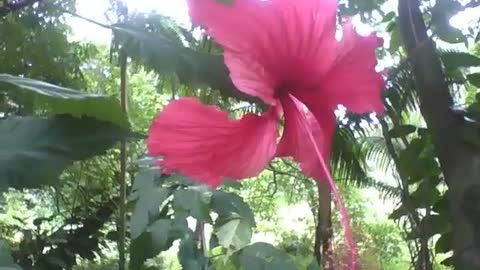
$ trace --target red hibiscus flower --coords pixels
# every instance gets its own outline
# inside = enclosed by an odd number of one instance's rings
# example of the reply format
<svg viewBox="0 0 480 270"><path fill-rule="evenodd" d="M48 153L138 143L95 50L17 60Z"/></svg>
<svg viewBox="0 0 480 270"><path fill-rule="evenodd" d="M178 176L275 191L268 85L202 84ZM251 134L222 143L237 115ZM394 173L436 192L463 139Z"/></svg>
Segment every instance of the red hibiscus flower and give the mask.
<svg viewBox="0 0 480 270"><path fill-rule="evenodd" d="M375 71L376 61L375 49L381 45L381 39L372 34L365 37L357 34L350 22L344 23L340 42L335 38L337 1L332 0L234 0L229 5L219 0L188 0L192 22L202 25L207 31L224 49L224 58L234 84L239 90L262 99L270 107L263 115L247 114L238 120L229 119L228 115L215 107L203 105L195 98L182 98L171 102L161 111L152 124L147 142L150 155L163 157L159 164L166 172L177 172L214 187L220 185L225 178L238 179L253 177L259 174L274 157L293 157L299 164L305 175L329 182L335 201L339 207L353 259L349 269L355 269L356 252L347 215L329 171L328 163L332 139L336 124L334 111L340 103L354 113L376 112L382 114L384 109L381 97L384 85L383 77ZM282 136L278 142L277 122L282 116L285 122Z"/></svg>

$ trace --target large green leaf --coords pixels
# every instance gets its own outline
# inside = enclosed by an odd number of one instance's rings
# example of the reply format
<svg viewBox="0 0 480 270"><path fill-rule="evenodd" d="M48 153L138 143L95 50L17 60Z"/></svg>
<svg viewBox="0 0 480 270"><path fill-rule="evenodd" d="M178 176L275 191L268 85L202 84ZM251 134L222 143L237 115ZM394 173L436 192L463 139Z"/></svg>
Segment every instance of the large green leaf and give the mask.
<svg viewBox="0 0 480 270"><path fill-rule="evenodd" d="M104 96L106 95L90 94L86 93L37 80L4 74L0 74L0 90L7 90L13 95L18 94L17 91L22 91L21 95L16 95L33 100L36 108L56 114L70 114L76 116L81 116L85 115L116 124L123 127L128 127L129 125L126 115L122 110L118 100L114 97Z"/></svg>
<svg viewBox="0 0 480 270"><path fill-rule="evenodd" d="M184 220L159 219L148 227L140 236L132 240L130 247L130 258L129 269L134 270L141 269L145 261L156 256L161 252L169 249L175 239L183 238L189 231L186 221Z"/></svg>
<svg viewBox="0 0 480 270"><path fill-rule="evenodd" d="M204 270L206 263L206 258L201 250L197 246L196 242L193 239L191 235L187 234L186 238L185 238L180 242L178 254L178 258L183 270Z"/></svg>
<svg viewBox="0 0 480 270"><path fill-rule="evenodd" d="M236 218L234 219L230 219L225 222L221 222L222 225L217 228L215 233L218 239L220 245L232 251L236 251L246 246L250 243L252 236L252 229L251 225L242 219Z"/></svg>
<svg viewBox="0 0 480 270"><path fill-rule="evenodd" d="M243 198L238 195L233 193L229 193L222 191L214 191L211 198L210 205L211 209L217 213L221 216L225 216L227 217L235 214L243 219L249 223L252 228L256 226L254 214L248 204L244 202Z"/></svg>
<svg viewBox="0 0 480 270"><path fill-rule="evenodd" d="M12 117L0 121L0 186L5 186L17 188L35 188L45 184L53 184L61 172L75 161L84 160L103 153L120 140L133 138L133 133L110 123L86 117L78 118L67 115L60 115L49 119L45 119L33 117Z"/></svg>
<svg viewBox="0 0 480 270"><path fill-rule="evenodd" d="M286 253L276 248L269 244L265 243L256 243L242 249L239 253L238 259L239 265L242 270L296 270L296 268Z"/></svg>
<svg viewBox="0 0 480 270"><path fill-rule="evenodd" d="M229 72L224 63L223 56L210 54L196 51L186 47L172 40L165 34L158 32L153 34L142 29L136 28L122 24L113 26L115 37L118 43L122 44L130 57L135 60L142 63L160 74L176 74L182 83L189 85L205 85L221 91L222 95L233 97L252 102L261 103L259 99L245 94L237 89L232 82L229 76Z"/></svg>
<svg viewBox="0 0 480 270"><path fill-rule="evenodd" d="M180 213L184 213L193 217L201 221L210 221L209 206L210 192L206 189L199 186L195 186L185 189L177 190L174 194L173 208L175 209L176 214Z"/></svg>
<svg viewBox="0 0 480 270"><path fill-rule="evenodd" d="M152 169L144 170L137 175L132 190L136 197L136 201L130 221L130 225L131 237L134 239L140 236L150 223L160 215L160 206L168 197L170 193L168 189L158 186L155 182L159 173L158 169L154 168Z"/></svg>
<svg viewBox="0 0 480 270"><path fill-rule="evenodd" d="M467 75L467 79L469 82L470 83L475 86L475 87L480 88L480 73L475 73Z"/></svg>

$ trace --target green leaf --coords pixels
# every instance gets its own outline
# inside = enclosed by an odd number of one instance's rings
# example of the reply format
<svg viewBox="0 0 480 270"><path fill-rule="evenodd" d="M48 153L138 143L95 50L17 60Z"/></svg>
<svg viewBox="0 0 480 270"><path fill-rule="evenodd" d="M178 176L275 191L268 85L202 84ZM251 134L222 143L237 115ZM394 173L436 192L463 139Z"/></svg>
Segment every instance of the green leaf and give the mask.
<svg viewBox="0 0 480 270"><path fill-rule="evenodd" d="M154 182L160 174L157 168L141 171L137 176L132 190L137 197L133 212L130 221L130 225L131 237L134 239L140 236L150 223L159 216L161 204L168 198L170 194L168 189L160 187Z"/></svg>
<svg viewBox="0 0 480 270"><path fill-rule="evenodd" d="M242 219L228 219L224 224L223 221L219 227L216 223L216 231L215 233L218 239L220 245L232 251L236 251L246 246L250 243L252 236L252 229L251 225Z"/></svg>
<svg viewBox="0 0 480 270"><path fill-rule="evenodd" d="M109 123L86 117L78 118L67 115L62 115L49 119L45 119L33 117L11 117L0 121L0 186L19 188L36 188L46 184L52 184L63 171L74 162L87 159L104 153L120 140L134 138L133 134L129 131Z"/></svg>
<svg viewBox="0 0 480 270"><path fill-rule="evenodd" d="M161 252L167 250L171 247L174 240L185 237L183 236L189 232L188 226L185 221L165 219L161 219L154 222L152 225L148 226L147 230L138 237L132 240L130 247L130 258L129 269L136 270L141 268L146 260L155 257Z"/></svg>
<svg viewBox="0 0 480 270"><path fill-rule="evenodd" d="M180 243L178 254L178 258L183 270L203 270L206 263L206 259L203 253L197 247L195 242L192 238L191 235L187 235L185 239L183 239Z"/></svg>
<svg viewBox="0 0 480 270"><path fill-rule="evenodd" d="M234 193L229 193L222 191L214 191L212 195L210 205L211 209L217 213L221 216L225 216L227 217L233 214L237 215L249 223L251 227L256 227L255 217L251 209L248 204L244 202L243 198L238 195Z"/></svg>
<svg viewBox="0 0 480 270"><path fill-rule="evenodd" d="M478 88L480 88L480 73L475 73L467 75L467 78L468 82Z"/></svg>
<svg viewBox="0 0 480 270"><path fill-rule="evenodd" d="M181 83L191 86L205 85L220 91L222 95L252 102L262 102L258 99L243 93L236 88L230 78L228 68L225 66L223 56L199 52L193 50L171 40L165 33L157 32L154 34L147 31L123 24L117 24L114 28L115 39L124 47L130 57L161 74L176 74Z"/></svg>
<svg viewBox="0 0 480 270"><path fill-rule="evenodd" d="M432 20L431 20L433 31L437 34L439 38L447 42L452 43L457 43L465 41L465 37L460 30L451 26L449 22L450 18L463 8L459 2L451 0L437 0L434 7L432 9Z"/></svg>
<svg viewBox="0 0 480 270"><path fill-rule="evenodd" d="M286 253L276 248L269 244L265 243L255 243L244 248L239 252L238 259L238 263L242 270L296 270L296 268L291 260Z"/></svg>
<svg viewBox="0 0 480 270"><path fill-rule="evenodd" d="M452 234L451 232L447 232L442 234L435 244L435 252L438 253L447 253L452 250Z"/></svg>
<svg viewBox="0 0 480 270"><path fill-rule="evenodd" d="M399 125L401 126L396 126L388 132L392 138L397 138L406 136L416 131L417 129L417 127L412 125Z"/></svg>
<svg viewBox="0 0 480 270"><path fill-rule="evenodd" d="M210 193L206 190L202 190L198 188L190 187L188 189L184 189L175 191L174 196L173 207L176 211L174 212L183 211L200 221L210 221L209 205Z"/></svg>
<svg viewBox="0 0 480 270"><path fill-rule="evenodd" d="M423 237L431 238L433 236L437 234L446 232L449 229L448 216L442 215L444 216L438 215L429 215L431 216L427 216L422 219L420 225L423 231L421 234L419 230L414 231L409 237L409 239L413 239Z"/></svg>
<svg viewBox="0 0 480 270"><path fill-rule="evenodd" d="M464 52L446 51L448 52L442 52L440 53L440 57L444 64L447 69L452 69L463 68L480 66L480 58L472 54Z"/></svg>
<svg viewBox="0 0 480 270"><path fill-rule="evenodd" d="M32 79L19 77L6 74L0 74L0 81L10 93L15 94L19 91L23 91L20 97L33 99L35 106L40 109L48 111L54 114L70 114L78 117L86 115L101 120L113 123L119 126L127 128L129 124L126 114L122 110L118 100L114 97L95 94L90 94L40 81Z"/></svg>
<svg viewBox="0 0 480 270"><path fill-rule="evenodd" d="M402 204L389 215L389 219L397 220L404 216L408 215L408 211L406 207Z"/></svg>

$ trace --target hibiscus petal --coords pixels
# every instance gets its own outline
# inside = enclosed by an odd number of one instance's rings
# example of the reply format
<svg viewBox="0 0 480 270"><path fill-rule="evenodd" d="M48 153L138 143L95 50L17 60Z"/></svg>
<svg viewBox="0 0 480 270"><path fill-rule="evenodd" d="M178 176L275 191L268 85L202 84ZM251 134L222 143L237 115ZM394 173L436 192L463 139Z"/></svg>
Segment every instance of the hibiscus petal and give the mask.
<svg viewBox="0 0 480 270"><path fill-rule="evenodd" d="M308 0L270 0L266 1L258 0L233 0L230 5L218 0L188 0L190 15L193 22L198 23L206 27L208 32L224 49L225 62L230 71L232 79L237 88L245 93L262 98L266 103L276 105L275 90L285 84L295 84L310 85L317 81L317 77L327 71L335 56L335 19L337 3L333 0L312 1Z"/></svg>
<svg viewBox="0 0 480 270"><path fill-rule="evenodd" d="M382 40L374 34L365 37L358 35L350 21L343 26L343 37L339 44L336 58L329 72L323 77L321 86L322 94L328 99L330 103L341 104L351 111L357 113L376 112L383 115L384 109L382 96L384 88L384 80L381 74L375 71L377 60L375 50L377 47L381 46Z"/></svg>
<svg viewBox="0 0 480 270"><path fill-rule="evenodd" d="M277 149L276 156L281 157L291 156L299 163L301 168L305 175L320 180L326 180L326 173L323 169L315 151L314 147L309 139L308 131L303 128L303 121L307 121L310 129L317 145L325 161L329 161L330 157L331 145L336 125L334 111L329 112L325 111L321 116L319 123L312 113L304 108L305 106L294 99L287 97L282 99L282 105L284 110L285 120L285 124L283 134Z"/></svg>
<svg viewBox="0 0 480 270"><path fill-rule="evenodd" d="M238 179L253 177L260 173L272 158L276 149L277 129L276 125L277 117L273 110L266 113L262 116L248 114L239 120L231 120L226 113L213 106L207 106L200 103L196 98L183 98L170 102L158 115L152 124L147 141L148 151L151 156L160 156L164 158L159 165L169 171L175 171L212 186L218 186L225 178Z"/></svg>

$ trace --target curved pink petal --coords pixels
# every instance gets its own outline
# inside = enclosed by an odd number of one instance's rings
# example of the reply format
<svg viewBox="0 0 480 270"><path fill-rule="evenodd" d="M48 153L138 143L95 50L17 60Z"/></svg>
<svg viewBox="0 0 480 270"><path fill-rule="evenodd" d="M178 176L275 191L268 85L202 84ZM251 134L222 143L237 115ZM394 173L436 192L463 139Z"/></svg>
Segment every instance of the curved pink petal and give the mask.
<svg viewBox="0 0 480 270"><path fill-rule="evenodd" d="M342 104L349 110L356 113L376 112L380 114L384 112L383 100L382 96L384 88L384 80L381 74L375 71L377 60L375 51L377 47L381 46L382 40L374 34L364 37L359 35L355 30L352 24L349 22L343 26L343 37L339 44L336 58L329 72L322 78L321 87L323 96L335 105Z"/></svg>
<svg viewBox="0 0 480 270"><path fill-rule="evenodd" d="M285 120L285 124L283 134L277 149L276 156L281 157L291 156L299 163L301 168L305 175L320 180L326 180L326 173L323 169L317 156L315 150L303 125L303 120L307 122L317 145L322 155L324 160L328 162L330 158L331 145L336 126L335 117L334 113L326 111L320 117L318 121L310 111L306 110L305 106L296 100L288 97L282 99L282 105L284 110Z"/></svg>
<svg viewBox="0 0 480 270"><path fill-rule="evenodd" d="M225 62L230 71L232 79L237 88L248 94L262 98L266 102L272 105L276 104L277 89L300 85L306 87L318 82L318 77L327 71L334 59L336 46L335 31L336 0L324 0L320 1L304 0L270 0L266 1L258 0L233 0L233 4L226 4L216 0L188 0L192 21L206 27L208 32L224 49Z"/></svg>
<svg viewBox="0 0 480 270"><path fill-rule="evenodd" d="M239 179L252 177L260 173L272 158L276 149L277 127L276 128L277 118L273 110L266 113L262 116L248 114L239 120L229 120L227 113L222 111L215 107L203 105L195 98L183 98L170 102L158 115L152 124L147 141L148 152L152 156L163 156L164 158L159 164L168 171L178 172L212 186L218 186L226 178Z"/></svg>

